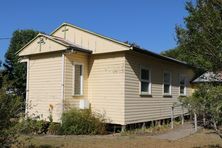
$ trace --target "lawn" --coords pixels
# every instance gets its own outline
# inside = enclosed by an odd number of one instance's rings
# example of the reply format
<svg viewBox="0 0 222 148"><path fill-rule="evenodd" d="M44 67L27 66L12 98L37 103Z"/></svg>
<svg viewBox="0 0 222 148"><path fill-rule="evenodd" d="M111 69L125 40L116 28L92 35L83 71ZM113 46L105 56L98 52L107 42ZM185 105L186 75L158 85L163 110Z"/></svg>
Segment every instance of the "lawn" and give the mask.
<svg viewBox="0 0 222 148"><path fill-rule="evenodd" d="M196 133L192 135L175 141L163 140L155 139L151 136L139 135L132 135L124 136L118 135L92 136L48 136L50 135L42 136L34 136L27 144L31 145L30 144L34 145L38 147L54 147L87 148L107 148L111 147L118 148L135 148L133 147L140 148L164 148L173 147L173 148L177 147L181 148L186 147L222 147L222 139L213 132L214 131L208 130L201 130ZM25 136L23 136L24 140Z"/></svg>

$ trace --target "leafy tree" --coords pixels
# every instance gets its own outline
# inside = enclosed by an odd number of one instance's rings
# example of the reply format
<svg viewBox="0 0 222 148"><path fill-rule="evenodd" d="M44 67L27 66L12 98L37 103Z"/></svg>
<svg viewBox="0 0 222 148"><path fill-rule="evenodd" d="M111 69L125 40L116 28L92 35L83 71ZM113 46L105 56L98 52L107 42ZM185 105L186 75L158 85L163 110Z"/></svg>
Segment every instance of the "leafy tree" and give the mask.
<svg viewBox="0 0 222 148"><path fill-rule="evenodd" d="M17 133L15 127L15 126L18 122L18 118L19 114L21 111L21 98L17 96L13 95L9 95L5 94L5 91L0 90L0 132L0 147L9 147L16 142L17 142Z"/></svg>
<svg viewBox="0 0 222 148"><path fill-rule="evenodd" d="M222 0L197 0L194 2L190 1L186 2L186 7L185 7L188 12L188 16L184 18L185 27L176 26L177 41L178 45L175 49L171 49L167 51L161 53L161 54L175 58L184 61L201 69L201 71L216 71L222 69ZM200 85L191 97L180 98L183 103L191 110L189 111L196 113L198 116L203 118L203 122L205 126L213 127L221 137L222 135L217 126L222 125L222 87L212 83L210 84L206 84Z"/></svg>
<svg viewBox="0 0 222 148"><path fill-rule="evenodd" d="M217 70L222 68L222 0L196 0L195 4L190 1L186 3L186 9L190 15L184 18L185 26L186 27L176 26L176 30L178 46L177 48L161 53L164 55L170 56L177 59L185 61L193 65L201 68L205 70Z"/></svg>
<svg viewBox="0 0 222 148"><path fill-rule="evenodd" d="M2 71L0 69L0 89L2 89L3 81Z"/></svg>
<svg viewBox="0 0 222 148"><path fill-rule="evenodd" d="M218 126L222 125L222 86L213 84L202 84L204 85L199 85L196 91L194 92L192 96L183 98L185 97L180 98L181 102L192 112L196 113L198 116L203 118L203 124L205 127L209 127L214 128L217 133L222 137L222 133L218 128Z"/></svg>
<svg viewBox="0 0 222 148"><path fill-rule="evenodd" d="M139 45L135 42L125 41L124 43L128 44L134 47L141 48L140 45Z"/></svg>
<svg viewBox="0 0 222 148"><path fill-rule="evenodd" d="M38 34L38 31L30 30L16 30L13 34L9 47L5 55L6 60L5 61L3 64L3 65L5 69L3 73L5 82L3 83L7 90L9 89L13 90L16 94L20 96L24 96L25 95L26 81L26 65L22 63L19 62L19 58L16 54L16 52L20 49Z"/></svg>
<svg viewBox="0 0 222 148"><path fill-rule="evenodd" d="M170 57L183 61L187 62L192 65L194 64L191 63L187 61L189 61L188 57L179 46L178 47L171 49L161 52L162 55Z"/></svg>
<svg viewBox="0 0 222 148"><path fill-rule="evenodd" d="M3 79L1 67L2 63L0 60L0 89L2 89Z"/></svg>

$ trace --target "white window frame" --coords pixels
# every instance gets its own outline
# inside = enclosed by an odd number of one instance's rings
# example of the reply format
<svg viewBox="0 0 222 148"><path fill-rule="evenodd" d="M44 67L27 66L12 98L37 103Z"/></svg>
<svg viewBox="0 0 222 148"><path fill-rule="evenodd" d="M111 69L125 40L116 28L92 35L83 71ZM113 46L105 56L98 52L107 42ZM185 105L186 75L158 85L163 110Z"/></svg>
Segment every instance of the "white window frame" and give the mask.
<svg viewBox="0 0 222 148"><path fill-rule="evenodd" d="M151 69L144 66L140 66L140 78L139 89L140 95L151 95L152 94L151 91L152 93L151 87L152 89L151 85L152 87L151 78ZM150 71L149 72L149 80L146 80L142 79L141 74L142 76L142 69ZM142 83L140 82L148 82L149 84L148 88L148 92L143 92L141 91L141 87Z"/></svg>
<svg viewBox="0 0 222 148"><path fill-rule="evenodd" d="M171 96L172 94L172 73L168 71L164 71L163 74L163 87L162 85L163 92L163 96ZM169 83L165 83L164 78L164 74L166 74L166 73L170 75L170 82ZM165 93L164 90L164 85L167 84L169 85L169 93Z"/></svg>
<svg viewBox="0 0 222 148"><path fill-rule="evenodd" d="M186 83L187 79L186 75L182 74L180 74L179 77L179 95L182 96L187 96L187 81ZM182 94L181 95L180 88L182 85L180 84L181 78L183 78L184 76L184 82L185 80L183 87L184 85L184 93Z"/></svg>
<svg viewBox="0 0 222 148"><path fill-rule="evenodd" d="M73 77L72 82L73 80L72 84L73 86L72 93L73 91L73 96L83 96L84 90L83 92L84 85L83 87L84 83L84 64L82 63L77 62L73 62ZM80 90L80 94L75 94L75 83L74 85L75 81L75 65L81 65L82 67L82 75L80 79L80 83L81 85Z"/></svg>

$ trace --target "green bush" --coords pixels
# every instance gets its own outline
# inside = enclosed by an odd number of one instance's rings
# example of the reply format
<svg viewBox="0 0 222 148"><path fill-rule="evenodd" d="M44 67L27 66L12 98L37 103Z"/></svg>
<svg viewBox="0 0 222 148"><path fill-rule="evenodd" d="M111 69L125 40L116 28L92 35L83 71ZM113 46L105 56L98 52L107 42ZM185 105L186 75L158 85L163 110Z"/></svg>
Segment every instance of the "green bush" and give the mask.
<svg viewBox="0 0 222 148"><path fill-rule="evenodd" d="M58 134L60 133L61 125L60 123L56 123L52 122L52 124L51 122L48 128L48 133L53 135Z"/></svg>
<svg viewBox="0 0 222 148"><path fill-rule="evenodd" d="M72 109L62 114L62 125L59 123L49 122L42 120L38 120L30 118L21 121L17 126L19 133L26 134L41 134L45 133L52 134L62 134L69 135L73 134L77 135L84 134L105 134L106 129L103 116L99 114L92 113L91 110L82 110Z"/></svg>
<svg viewBox="0 0 222 148"><path fill-rule="evenodd" d="M103 116L102 116L99 114L95 114L90 111L92 110L78 110L74 108L62 114L62 125L60 131L61 134L69 135L74 134L78 135L87 134L104 134L106 130Z"/></svg>
<svg viewBox="0 0 222 148"><path fill-rule="evenodd" d="M222 137L222 131L220 131L219 127L222 126L222 86L215 83L212 83L208 84L202 84L198 85L196 90L195 91L192 95L192 96L181 98L180 99L181 102L193 113L195 113L200 121L199 122L200 124L201 122L204 127L213 128L214 128L217 134L221 137Z"/></svg>
<svg viewBox="0 0 222 148"><path fill-rule="evenodd" d="M49 125L50 123L46 121L42 120L36 120L29 118L28 118L24 120L17 125L17 128L20 133L25 134L41 134L45 133L46 134L48 130Z"/></svg>
<svg viewBox="0 0 222 148"><path fill-rule="evenodd" d="M0 147L11 147L11 145L16 143L17 141L18 143L17 135L17 131L15 127L18 121L18 119L22 110L21 105L22 105L21 101L23 99L19 97L14 95L7 94L6 95L5 90L0 90Z"/></svg>

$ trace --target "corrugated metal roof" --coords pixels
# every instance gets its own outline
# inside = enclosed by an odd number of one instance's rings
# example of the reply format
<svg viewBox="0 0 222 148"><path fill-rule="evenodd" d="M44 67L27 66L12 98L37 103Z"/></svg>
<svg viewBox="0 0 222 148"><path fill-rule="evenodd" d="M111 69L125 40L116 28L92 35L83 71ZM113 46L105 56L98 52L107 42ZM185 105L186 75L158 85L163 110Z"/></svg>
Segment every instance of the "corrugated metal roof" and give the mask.
<svg viewBox="0 0 222 148"><path fill-rule="evenodd" d="M201 76L192 81L192 83L204 83L217 82L222 83L222 71L214 72L208 72L210 71L203 73Z"/></svg>
<svg viewBox="0 0 222 148"><path fill-rule="evenodd" d="M132 50L142 53L147 54L154 57L164 60L172 62L179 64L181 64L185 66L192 67L190 68L195 68L195 67L183 61L178 60L173 58L161 55L150 51L149 50L138 47L133 47Z"/></svg>
<svg viewBox="0 0 222 148"><path fill-rule="evenodd" d="M76 44L74 44L74 43L64 39L60 37L55 36L51 36L43 34L45 35L45 36L57 42L61 42L59 43L64 44L69 47L72 48L76 49L80 51L91 53L92 51L88 49L83 48Z"/></svg>

